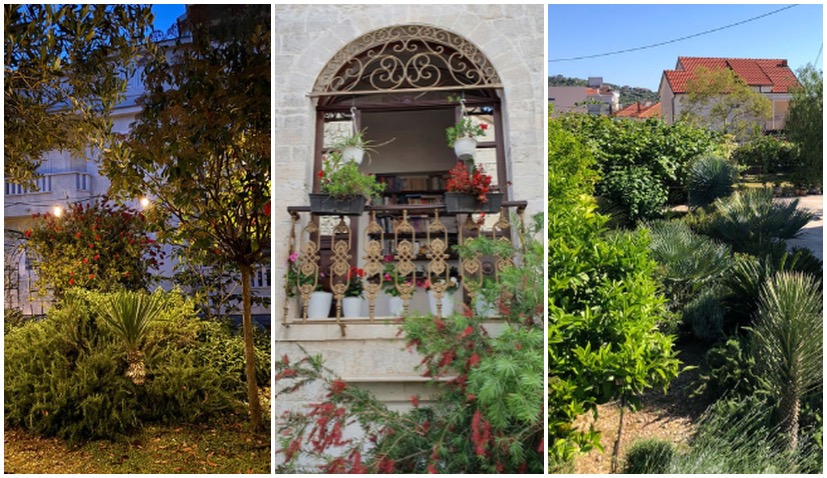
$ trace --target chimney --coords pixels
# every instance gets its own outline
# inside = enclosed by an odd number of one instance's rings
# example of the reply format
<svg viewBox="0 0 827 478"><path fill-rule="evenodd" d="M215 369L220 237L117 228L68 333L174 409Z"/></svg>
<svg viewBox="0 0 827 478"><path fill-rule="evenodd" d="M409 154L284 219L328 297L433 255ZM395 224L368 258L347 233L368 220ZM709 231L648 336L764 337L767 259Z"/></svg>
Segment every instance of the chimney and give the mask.
<svg viewBox="0 0 827 478"><path fill-rule="evenodd" d="M603 82L603 78L601 77L589 77L588 80L588 86L594 88L599 88L602 86Z"/></svg>
<svg viewBox="0 0 827 478"><path fill-rule="evenodd" d="M786 59L782 59L779 66L784 67L788 66L787 65L787 61Z"/></svg>

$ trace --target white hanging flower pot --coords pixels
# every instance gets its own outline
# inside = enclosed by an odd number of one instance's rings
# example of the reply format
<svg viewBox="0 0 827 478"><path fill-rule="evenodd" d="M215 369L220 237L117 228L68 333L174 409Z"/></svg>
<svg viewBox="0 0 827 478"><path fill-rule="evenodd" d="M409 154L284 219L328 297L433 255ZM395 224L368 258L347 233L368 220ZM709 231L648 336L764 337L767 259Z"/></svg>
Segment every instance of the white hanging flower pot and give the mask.
<svg viewBox="0 0 827 478"><path fill-rule="evenodd" d="M333 294L329 292L321 291L315 291L311 294L308 306L308 319L313 319L328 318L332 302Z"/></svg>
<svg viewBox="0 0 827 478"><path fill-rule="evenodd" d="M343 161L354 161L359 166L362 162L365 154L365 150L361 148L353 146L348 146L350 147L345 147L342 151L342 157Z"/></svg>
<svg viewBox="0 0 827 478"><path fill-rule="evenodd" d="M344 297L342 300L342 311L343 317L349 318L362 317L365 315L362 312L362 307L364 300L360 297Z"/></svg>
<svg viewBox="0 0 827 478"><path fill-rule="evenodd" d="M454 142L454 149L456 156L460 159L464 159L475 156L475 153L477 144L477 140L473 138L464 137L462 138L457 138Z"/></svg>

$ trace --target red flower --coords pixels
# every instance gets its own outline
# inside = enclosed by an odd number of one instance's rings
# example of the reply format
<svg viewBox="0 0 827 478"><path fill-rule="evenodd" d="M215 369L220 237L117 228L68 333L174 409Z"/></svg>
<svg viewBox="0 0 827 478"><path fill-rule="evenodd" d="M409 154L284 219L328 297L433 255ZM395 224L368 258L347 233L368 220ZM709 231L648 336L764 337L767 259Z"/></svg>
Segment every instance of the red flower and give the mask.
<svg viewBox="0 0 827 478"><path fill-rule="evenodd" d="M71 287L72 284L73 286L75 282L73 278L72 280L71 277L68 282Z"/></svg>
<svg viewBox="0 0 827 478"><path fill-rule="evenodd" d="M332 382L330 387L330 391L331 395L337 395L343 392L347 387L347 383L341 380L336 379Z"/></svg>
<svg viewBox="0 0 827 478"><path fill-rule="evenodd" d="M94 254L96 255L92 258L96 261L100 259L100 255L98 254Z"/></svg>
<svg viewBox="0 0 827 478"><path fill-rule="evenodd" d="M24 236L27 238L31 237L32 233L31 229L28 229L24 232Z"/></svg>
<svg viewBox="0 0 827 478"><path fill-rule="evenodd" d="M76 238L78 239L82 237L82 234L79 232L78 231L75 235L75 239Z"/></svg>
<svg viewBox="0 0 827 478"><path fill-rule="evenodd" d="M419 406L419 401L418 396L414 395L410 397L411 402L415 408Z"/></svg>
<svg viewBox="0 0 827 478"><path fill-rule="evenodd" d="M475 351L468 360L469 367L473 367L479 364L480 360L479 356Z"/></svg>
<svg viewBox="0 0 827 478"><path fill-rule="evenodd" d="M482 123L484 124L480 124L480 128L483 130L487 130L488 126L489 125Z"/></svg>
<svg viewBox="0 0 827 478"><path fill-rule="evenodd" d="M319 178L323 178L324 176L324 172L325 171L321 170L317 173L317 175Z"/></svg>
<svg viewBox="0 0 827 478"><path fill-rule="evenodd" d="M95 274L89 274L89 279L91 280L95 278Z"/></svg>
<svg viewBox="0 0 827 478"><path fill-rule="evenodd" d="M82 261L83 264L87 264L88 262L88 258L83 258Z"/></svg>

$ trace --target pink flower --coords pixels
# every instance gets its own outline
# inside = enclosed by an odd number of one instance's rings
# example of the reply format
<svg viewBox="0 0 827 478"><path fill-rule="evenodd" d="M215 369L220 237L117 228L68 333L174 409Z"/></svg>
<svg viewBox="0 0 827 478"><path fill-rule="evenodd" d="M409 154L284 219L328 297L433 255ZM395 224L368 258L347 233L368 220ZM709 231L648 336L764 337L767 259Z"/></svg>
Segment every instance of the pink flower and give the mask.
<svg viewBox="0 0 827 478"><path fill-rule="evenodd" d="M296 252L294 252L289 255L288 261L292 263L296 262L299 256L300 255Z"/></svg>
<svg viewBox="0 0 827 478"><path fill-rule="evenodd" d="M390 281L392 280L391 274L387 273L384 276L384 280L389 282Z"/></svg>

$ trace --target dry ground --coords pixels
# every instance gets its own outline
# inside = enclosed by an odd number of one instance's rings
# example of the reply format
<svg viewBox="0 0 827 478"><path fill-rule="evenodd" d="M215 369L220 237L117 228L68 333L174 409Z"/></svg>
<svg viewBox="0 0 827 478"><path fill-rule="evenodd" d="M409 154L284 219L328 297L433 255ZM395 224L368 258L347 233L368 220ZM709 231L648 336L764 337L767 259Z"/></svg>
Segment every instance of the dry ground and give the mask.
<svg viewBox="0 0 827 478"><path fill-rule="evenodd" d="M623 420L623 429L619 458L621 468L627 450L632 443L643 438L659 438L669 440L679 446L685 446L693 432L693 424L703 411L703 405L696 399L689 398L698 375L698 369L683 371L672 383L665 395L661 389L649 391L644 397L641 409L635 412L626 411ZM618 403L610 403L598 407L598 417L595 427L602 432L601 443L604 451L594 450L581 456L575 462L573 472L580 474L597 474L610 473L613 447L617 434L620 414ZM703 357L702 349L691 344L679 344L677 348L685 347L679 355L683 367L700 365ZM579 418L580 426L587 426L592 420L592 416Z"/></svg>

